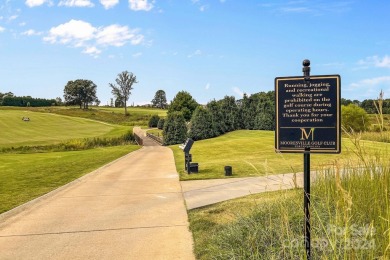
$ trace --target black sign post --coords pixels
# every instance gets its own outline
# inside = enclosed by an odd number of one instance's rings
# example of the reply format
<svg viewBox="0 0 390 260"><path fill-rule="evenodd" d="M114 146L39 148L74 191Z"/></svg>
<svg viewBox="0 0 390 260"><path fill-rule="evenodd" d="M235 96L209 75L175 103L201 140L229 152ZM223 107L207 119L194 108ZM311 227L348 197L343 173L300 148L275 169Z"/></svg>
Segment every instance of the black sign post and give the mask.
<svg viewBox="0 0 390 260"><path fill-rule="evenodd" d="M310 76L310 60L303 60L303 77L279 77L275 79L276 113L276 123L275 148L277 152L296 153L304 153L304 212L305 216L304 237L304 241L307 259L311 259L310 226L310 153L341 153L340 91L341 81L339 75Z"/></svg>

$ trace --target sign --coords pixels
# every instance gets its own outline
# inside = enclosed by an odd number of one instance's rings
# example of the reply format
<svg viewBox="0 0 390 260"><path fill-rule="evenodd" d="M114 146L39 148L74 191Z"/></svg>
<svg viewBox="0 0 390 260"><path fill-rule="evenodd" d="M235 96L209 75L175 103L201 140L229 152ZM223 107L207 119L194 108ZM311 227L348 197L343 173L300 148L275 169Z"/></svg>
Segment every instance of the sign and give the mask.
<svg viewBox="0 0 390 260"><path fill-rule="evenodd" d="M309 81L305 81L305 77L279 77L275 78L276 112L276 128L275 147L277 152L294 152L301 153L305 151L305 148L310 148L310 153L341 153L340 96L340 90L341 80L339 75L324 75L322 76L310 76Z"/></svg>

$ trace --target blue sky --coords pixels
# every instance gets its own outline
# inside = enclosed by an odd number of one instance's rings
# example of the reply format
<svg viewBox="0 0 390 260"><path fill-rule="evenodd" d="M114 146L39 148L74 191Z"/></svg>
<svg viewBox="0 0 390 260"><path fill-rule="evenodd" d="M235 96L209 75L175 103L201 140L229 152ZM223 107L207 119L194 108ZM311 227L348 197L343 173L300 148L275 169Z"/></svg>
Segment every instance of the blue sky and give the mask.
<svg viewBox="0 0 390 260"><path fill-rule="evenodd" d="M63 88L69 80L84 79L92 80L98 87L97 94L103 105L107 104L112 96L108 84L114 82L118 73L127 70L136 74L139 83L135 84L129 103L141 104L150 103L156 91L163 88L169 101L177 92L183 90L189 91L198 102L203 103L229 95L240 98L243 94L274 90L274 77L302 75L302 61L307 58L311 60L311 75L340 74L342 79L342 97L361 100L377 97L382 88L386 98L390 98L390 1L341 1L315 0L309 1L245 0L0 0L0 92L12 91L15 95L30 95L34 97L49 98L63 97Z"/></svg>

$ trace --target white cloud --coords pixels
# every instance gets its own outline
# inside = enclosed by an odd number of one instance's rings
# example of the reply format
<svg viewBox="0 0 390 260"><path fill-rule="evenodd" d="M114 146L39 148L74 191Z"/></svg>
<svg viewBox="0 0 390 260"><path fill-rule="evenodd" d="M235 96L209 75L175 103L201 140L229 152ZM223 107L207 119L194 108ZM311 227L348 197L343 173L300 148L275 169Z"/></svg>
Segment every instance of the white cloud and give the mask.
<svg viewBox="0 0 390 260"><path fill-rule="evenodd" d="M203 5L199 7L199 10L202 12L206 11L209 7L208 5Z"/></svg>
<svg viewBox="0 0 390 260"><path fill-rule="evenodd" d="M119 0L100 0L100 2L104 7L106 9L112 8L113 7L119 3Z"/></svg>
<svg viewBox="0 0 390 260"><path fill-rule="evenodd" d="M239 88L237 87L233 87L232 89L234 93L236 93L241 99L244 95L244 92Z"/></svg>
<svg viewBox="0 0 390 260"><path fill-rule="evenodd" d="M131 44L136 45L140 44L143 40L143 35L137 34L138 30L137 29L131 30L126 26L112 25L106 27L100 28L96 35L97 43L100 45L109 45L119 47L125 45L128 41L129 43L130 40Z"/></svg>
<svg viewBox="0 0 390 260"><path fill-rule="evenodd" d="M377 86L386 83L390 83L390 76L381 76L383 77L379 77L367 79L362 80L356 83L352 83L351 86L354 87L362 87ZM390 87L390 84L389 85Z"/></svg>
<svg viewBox="0 0 390 260"><path fill-rule="evenodd" d="M10 21L14 20L18 18L18 15L13 15L9 17L8 20Z"/></svg>
<svg viewBox="0 0 390 260"><path fill-rule="evenodd" d="M382 90L386 93L390 93L390 76L381 76L383 77L379 77L364 79L354 83L351 83L345 90L352 91L355 95L359 95L360 98L371 98L376 95Z"/></svg>
<svg viewBox="0 0 390 260"><path fill-rule="evenodd" d="M45 41L52 43L56 43L58 42L64 44L71 44L76 46L82 46L84 42L90 40L95 37L95 32L98 30L90 24L86 22L79 20L73 20L72 20L64 24L62 24L56 27L51 28L48 36L44 38L44 42Z"/></svg>
<svg viewBox="0 0 390 260"><path fill-rule="evenodd" d="M50 5L53 3L49 0L26 0L25 4L30 7L33 7L40 6L46 3Z"/></svg>
<svg viewBox="0 0 390 260"><path fill-rule="evenodd" d="M150 11L153 7L153 3L148 3L148 0L129 0L130 9L134 10L135 11L139 11L141 10L146 11Z"/></svg>
<svg viewBox="0 0 390 260"><path fill-rule="evenodd" d="M111 25L104 27L100 27L96 28L89 23L81 20L72 20L64 24L51 28L48 35L43 40L52 44L58 43L78 48L84 48L83 54L84 53L94 56L101 54L101 50L97 48L98 46L103 47L111 46L120 47L128 43L135 45L141 44L143 42L144 36L138 33L139 29L130 29L126 26L115 25Z"/></svg>
<svg viewBox="0 0 390 260"><path fill-rule="evenodd" d="M386 55L385 56L381 58L382 57L374 56L368 57L358 62L359 65L367 67L368 66L372 66L384 68L390 68L390 56Z"/></svg>
<svg viewBox="0 0 390 260"><path fill-rule="evenodd" d="M96 58L98 57L98 56L101 52L102 51L98 49L94 46L89 46L91 47L86 47L83 51L83 53L88 54Z"/></svg>
<svg viewBox="0 0 390 260"><path fill-rule="evenodd" d="M58 5L60 6L73 7L92 7L95 5L89 0L61 0Z"/></svg>
<svg viewBox="0 0 390 260"><path fill-rule="evenodd" d="M210 83L207 83L205 87L205 90L209 90L210 88Z"/></svg>
<svg viewBox="0 0 390 260"><path fill-rule="evenodd" d="M5 28L0 26L0 33L5 31Z"/></svg>
<svg viewBox="0 0 390 260"><path fill-rule="evenodd" d="M35 30L31 29L28 30L22 33L22 35L31 36L35 36L40 35L43 33L41 32L36 32Z"/></svg>
<svg viewBox="0 0 390 260"><path fill-rule="evenodd" d="M188 55L188 56L186 57L191 58L195 56L200 56L202 53L202 51L198 49L199 50L197 50L193 53Z"/></svg>
<svg viewBox="0 0 390 260"><path fill-rule="evenodd" d="M135 59L136 58L142 56L142 52L138 52L132 55Z"/></svg>

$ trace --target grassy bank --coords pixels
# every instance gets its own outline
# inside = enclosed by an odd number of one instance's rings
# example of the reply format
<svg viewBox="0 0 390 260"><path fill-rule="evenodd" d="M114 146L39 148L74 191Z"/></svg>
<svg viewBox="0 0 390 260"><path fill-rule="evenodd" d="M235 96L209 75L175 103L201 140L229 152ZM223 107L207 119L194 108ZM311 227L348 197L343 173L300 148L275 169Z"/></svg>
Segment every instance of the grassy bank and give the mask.
<svg viewBox="0 0 390 260"><path fill-rule="evenodd" d="M39 113L30 111L14 110L0 110L0 126L2 133L0 136L0 147L5 148L10 147L44 145L59 143L68 140L81 138L102 137L112 137L121 135L130 130L129 127L108 124L81 118L44 113ZM22 117L28 117L31 121L23 121Z"/></svg>
<svg viewBox="0 0 390 260"><path fill-rule="evenodd" d="M121 125L126 126L147 126L150 118L152 115L156 114L165 118L167 110L156 109L152 108L148 108L128 107L128 115L124 115L124 108L96 107L92 107L87 110L80 109L75 107L0 107L0 113L4 110L10 110L29 111L55 114L68 116L89 119L104 122L111 124Z"/></svg>
<svg viewBox="0 0 390 260"><path fill-rule="evenodd" d="M323 171L320 178L312 185L311 215L312 235L312 253L313 259L390 259L390 170L388 162L379 163L375 157L366 156L366 162L369 167L364 169L357 169L350 166L343 169L344 173L336 166L330 171ZM303 243L303 189L259 194L225 202L189 211L190 226L195 242L195 252L198 259L306 259Z"/></svg>
<svg viewBox="0 0 390 260"><path fill-rule="evenodd" d="M140 148L139 146L131 145L129 146L122 146L92 149L83 151L43 153L29 154L0 154L0 212L1 213L35 198L84 175L128 153Z"/></svg>
<svg viewBox="0 0 390 260"><path fill-rule="evenodd" d="M219 137L195 142L191 150L193 162L199 162L199 173L188 175L184 169L184 154L178 145L170 146L174 153L176 166L182 180L220 178L224 178L224 166L228 165L233 167L233 176L237 177L260 176L270 174L301 172L303 171L303 158L302 154L281 154L275 153L274 146L274 132L266 131L239 130L223 135ZM354 159L354 146L350 139L342 138L342 153L338 155L312 154L311 165L313 170L318 169L332 165L335 160L340 160L340 162L348 162ZM390 149L389 144L366 141L362 143L362 147L367 153L372 154Z"/></svg>

